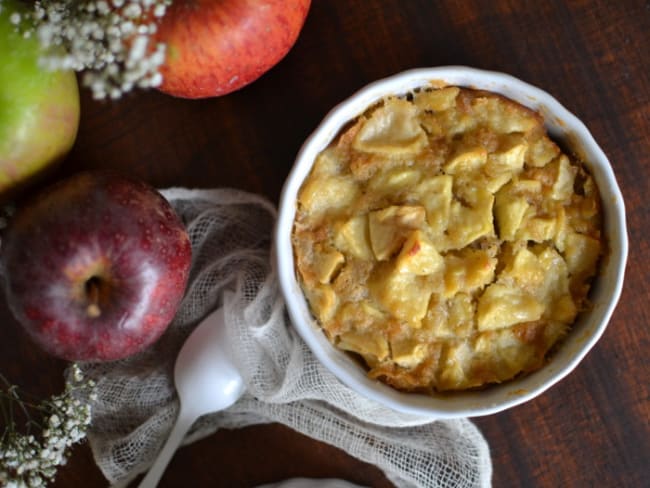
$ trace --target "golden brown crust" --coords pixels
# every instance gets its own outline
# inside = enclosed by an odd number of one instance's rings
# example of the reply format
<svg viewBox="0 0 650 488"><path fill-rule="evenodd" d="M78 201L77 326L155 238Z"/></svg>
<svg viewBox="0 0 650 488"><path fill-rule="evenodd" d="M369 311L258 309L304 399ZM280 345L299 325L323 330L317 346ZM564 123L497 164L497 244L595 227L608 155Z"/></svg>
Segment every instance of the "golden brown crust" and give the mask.
<svg viewBox="0 0 650 488"><path fill-rule="evenodd" d="M603 251L600 202L596 185L584 166L564 153L546 136L541 115L498 94L455 87L416 91L404 98L388 97L349 124L317 160L299 194L298 209L292 238L298 276L313 313L332 343L363 358L370 376L401 390L427 392L475 388L506 380L541 367L551 349L561 340L586 304L587 294Z"/></svg>

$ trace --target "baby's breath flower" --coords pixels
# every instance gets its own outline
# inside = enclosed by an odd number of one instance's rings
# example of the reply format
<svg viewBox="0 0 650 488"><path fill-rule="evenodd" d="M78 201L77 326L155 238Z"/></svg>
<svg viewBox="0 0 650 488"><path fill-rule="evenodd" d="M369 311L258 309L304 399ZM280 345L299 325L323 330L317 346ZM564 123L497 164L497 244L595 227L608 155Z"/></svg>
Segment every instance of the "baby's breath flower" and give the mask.
<svg viewBox="0 0 650 488"><path fill-rule="evenodd" d="M95 98L116 98L135 87L147 88L160 85L162 78L159 70L165 59L165 44L153 43L152 36L158 28L153 20L163 17L172 0L35 0L33 8L26 17L14 12L10 17L11 22L27 36L35 35L44 47L50 48L40 61L45 69L71 69L83 72L82 83L91 90Z"/></svg>
<svg viewBox="0 0 650 488"><path fill-rule="evenodd" d="M0 405L7 424L4 432L0 437L0 486L32 487L45 486L45 482L54 480L57 468L67 462L68 450L72 445L83 440L91 420L91 407L88 401L92 401L94 382L90 380L85 380L79 366L73 363L64 393L52 397L37 404L27 403L18 395L17 387L8 385L6 392L0 390ZM41 421L43 428L39 436L18 432L12 414L15 403L27 416L31 410L40 412L43 417ZM29 421L28 427L35 422Z"/></svg>

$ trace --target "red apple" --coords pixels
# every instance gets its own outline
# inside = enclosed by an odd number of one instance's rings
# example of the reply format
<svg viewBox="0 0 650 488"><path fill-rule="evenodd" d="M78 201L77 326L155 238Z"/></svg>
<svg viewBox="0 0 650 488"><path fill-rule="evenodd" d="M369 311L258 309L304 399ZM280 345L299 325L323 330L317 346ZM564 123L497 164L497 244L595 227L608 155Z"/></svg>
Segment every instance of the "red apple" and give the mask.
<svg viewBox="0 0 650 488"><path fill-rule="evenodd" d="M107 361L123 358L142 350L157 340L174 317L185 291L191 260L191 247L187 232L171 206L157 191L145 184L108 173L96 171L77 174L50 187L20 208L3 234L0 252L0 269L4 275L7 301L16 319L42 348L53 355L69 360Z"/></svg>
<svg viewBox="0 0 650 488"><path fill-rule="evenodd" d="M310 6L310 0L177 0L169 7L158 28L157 40L167 44L166 61L162 68L163 81L160 90L171 95L187 98L201 98L223 95L234 91L254 81L280 61L294 44L303 25Z"/></svg>

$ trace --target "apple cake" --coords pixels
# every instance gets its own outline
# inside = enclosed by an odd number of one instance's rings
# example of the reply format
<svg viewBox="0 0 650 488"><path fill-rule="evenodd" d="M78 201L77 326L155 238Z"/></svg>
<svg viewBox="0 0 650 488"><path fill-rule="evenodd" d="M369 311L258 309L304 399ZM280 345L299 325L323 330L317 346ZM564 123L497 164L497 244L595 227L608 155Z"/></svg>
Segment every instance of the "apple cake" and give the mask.
<svg viewBox="0 0 650 488"><path fill-rule="evenodd" d="M298 278L313 315L332 344L361 358L370 376L403 391L433 392L469 389L505 381L540 368L575 320L580 311L588 307L588 292L604 250L600 197L594 181L582 162L549 139L540 114L498 94L459 87L417 89L404 96L388 96L348 124L318 156L299 192L292 241Z"/></svg>

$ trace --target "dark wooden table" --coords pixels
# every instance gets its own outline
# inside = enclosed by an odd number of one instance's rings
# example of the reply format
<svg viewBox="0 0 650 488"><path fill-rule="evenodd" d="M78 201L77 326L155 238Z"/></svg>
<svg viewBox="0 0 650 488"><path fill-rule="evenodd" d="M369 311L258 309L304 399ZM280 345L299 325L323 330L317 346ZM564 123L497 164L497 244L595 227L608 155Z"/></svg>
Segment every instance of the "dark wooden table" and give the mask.
<svg viewBox="0 0 650 488"><path fill-rule="evenodd" d="M647 230L650 226L650 5L648 1L441 1L315 0L303 31L295 47L281 63L255 83L232 95L201 101L177 100L154 91L134 93L116 102L95 103L84 89L82 96L82 120L78 140L69 157L50 180L87 168L111 168L126 171L159 187L235 187L267 196L275 202L300 144L330 108L368 82L413 67L459 64L507 72L549 91L586 123L611 161L626 201L631 251L623 295L604 336L573 374L537 399L510 411L475 420L491 445L495 486L622 486L637 487L650 485L650 265L650 248ZM276 424L233 431L222 431L177 452L160 486L249 486L296 476L338 477L369 486L390 487L378 468L360 462L339 451ZM0 370L13 381L41 395L59 392L65 363L45 356L27 340L1 302L2 336L0 343ZM56 486L102 486L106 484L87 446L81 445L58 475Z"/></svg>

